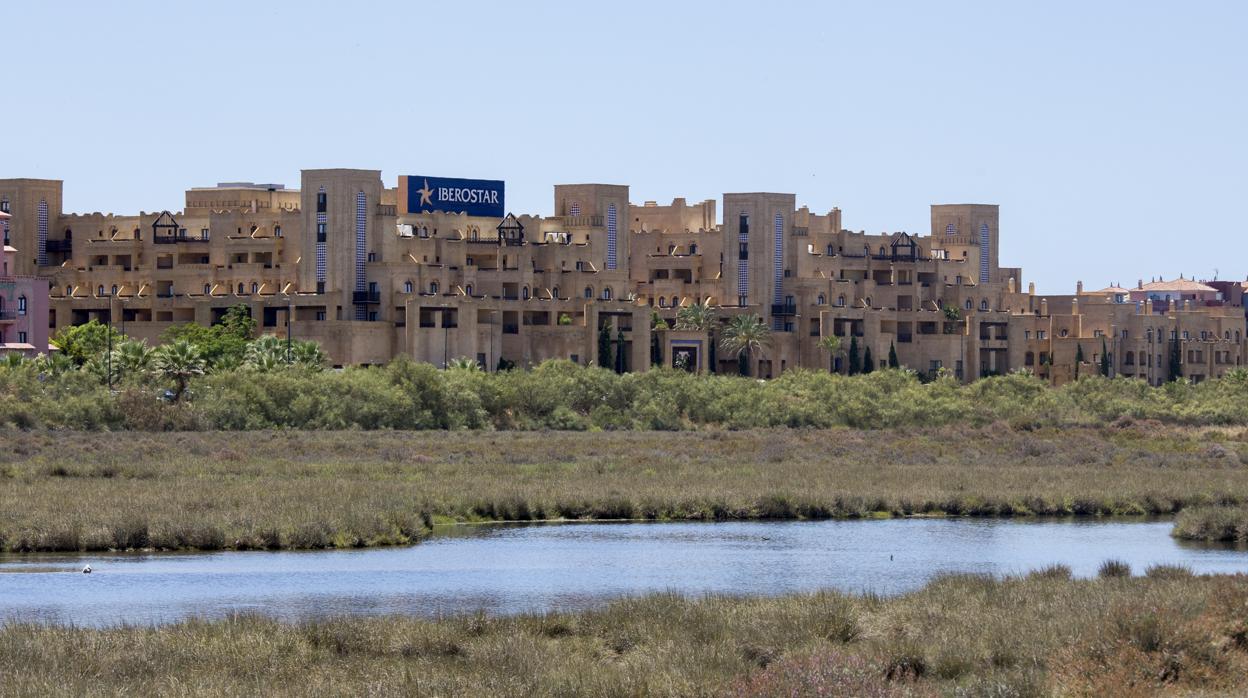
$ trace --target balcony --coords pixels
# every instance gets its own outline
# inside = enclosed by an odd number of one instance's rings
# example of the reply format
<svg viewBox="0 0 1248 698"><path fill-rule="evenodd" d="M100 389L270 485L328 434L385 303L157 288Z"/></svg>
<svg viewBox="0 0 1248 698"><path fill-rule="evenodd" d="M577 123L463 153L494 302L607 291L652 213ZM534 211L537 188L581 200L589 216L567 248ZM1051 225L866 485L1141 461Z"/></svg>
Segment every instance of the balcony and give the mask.
<svg viewBox="0 0 1248 698"><path fill-rule="evenodd" d="M177 235L158 235L153 237L153 243L158 244L192 243L195 242L209 242L209 238L200 236L193 236L179 234Z"/></svg>
<svg viewBox="0 0 1248 698"><path fill-rule="evenodd" d="M72 240L46 240L46 251L50 253L63 253L68 254L72 253Z"/></svg>
<svg viewBox="0 0 1248 698"><path fill-rule="evenodd" d="M353 294L353 304L358 305L371 305L380 304L380 291L355 291Z"/></svg>
<svg viewBox="0 0 1248 698"><path fill-rule="evenodd" d="M0 311L0 322L11 322L15 321L17 316L15 311L9 310Z"/></svg>
<svg viewBox="0 0 1248 698"><path fill-rule="evenodd" d="M797 309L795 304L771 304L771 314L774 316L793 316L797 315Z"/></svg>

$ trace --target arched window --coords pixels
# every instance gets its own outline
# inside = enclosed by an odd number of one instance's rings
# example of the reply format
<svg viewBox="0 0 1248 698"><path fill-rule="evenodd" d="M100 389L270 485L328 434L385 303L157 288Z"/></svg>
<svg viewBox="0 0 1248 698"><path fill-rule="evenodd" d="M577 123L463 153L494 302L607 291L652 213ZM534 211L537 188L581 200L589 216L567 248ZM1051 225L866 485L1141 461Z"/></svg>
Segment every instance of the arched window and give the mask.
<svg viewBox="0 0 1248 698"><path fill-rule="evenodd" d="M240 295L244 295L244 287L243 283L239 283L237 287L237 294Z"/></svg>
<svg viewBox="0 0 1248 698"><path fill-rule="evenodd" d="M420 237L425 238L429 238L429 230L427 226L422 226L419 233Z"/></svg>
<svg viewBox="0 0 1248 698"><path fill-rule="evenodd" d="M528 286L522 287L521 296L523 300L529 300L530 296L530 292Z"/></svg>
<svg viewBox="0 0 1248 698"><path fill-rule="evenodd" d="M689 247L689 254L692 255L696 255L697 253L697 244L695 243L691 243Z"/></svg>
<svg viewBox="0 0 1248 698"><path fill-rule="evenodd" d="M473 286L472 284L468 284L465 289L465 292L467 296L473 296L473 290L474 292Z"/></svg>
<svg viewBox="0 0 1248 698"><path fill-rule="evenodd" d="M980 311L985 311L989 310L989 301L986 299L981 299L980 306Z"/></svg>
<svg viewBox="0 0 1248 698"><path fill-rule="evenodd" d="M833 244L829 244L826 246L826 250L825 254L830 257L835 255L834 254Z"/></svg>
<svg viewBox="0 0 1248 698"><path fill-rule="evenodd" d="M825 305L826 301L824 294L820 293L817 297L817 305L821 306Z"/></svg>
<svg viewBox="0 0 1248 698"><path fill-rule="evenodd" d="M553 298L557 299L560 297L559 292L559 288L560 287L557 286L553 287L551 292Z"/></svg>
<svg viewBox="0 0 1248 698"><path fill-rule="evenodd" d="M1230 340L1230 331L1228 330L1224 332L1224 339L1226 340Z"/></svg>
<svg viewBox="0 0 1248 698"><path fill-rule="evenodd" d="M658 304L660 308L666 308L667 306L667 301L665 297L660 296L658 300Z"/></svg>
<svg viewBox="0 0 1248 698"><path fill-rule="evenodd" d="M871 296L870 298L869 296L864 298L864 303L865 307L869 308L873 307L872 305Z"/></svg>
<svg viewBox="0 0 1248 698"><path fill-rule="evenodd" d="M105 296L105 288L103 285L99 285L97 289L97 296L101 297Z"/></svg>
<svg viewBox="0 0 1248 698"><path fill-rule="evenodd" d="M258 285L256 282L252 282L251 287L251 293L254 294L258 293Z"/></svg>
<svg viewBox="0 0 1248 698"><path fill-rule="evenodd" d="M601 292L601 296L602 300L612 300L612 289L608 286L603 288Z"/></svg>
<svg viewBox="0 0 1248 698"><path fill-rule="evenodd" d="M404 283L403 289L404 293L409 294L413 293L414 287L413 282L409 280Z"/></svg>
<svg viewBox="0 0 1248 698"><path fill-rule="evenodd" d="M439 290L439 285L437 281L431 281L429 284L429 293L434 295L438 294Z"/></svg>
<svg viewBox="0 0 1248 698"><path fill-rule="evenodd" d="M68 297L72 297L73 291L72 286L68 285L66 286L65 295Z"/></svg>
<svg viewBox="0 0 1248 698"><path fill-rule="evenodd" d="M670 298L670 303L671 307L675 308L679 306L679 301L678 297L674 296Z"/></svg>
<svg viewBox="0 0 1248 698"><path fill-rule="evenodd" d="M965 309L968 310L972 310L973 308L973 302L972 300L968 298L965 302Z"/></svg>
<svg viewBox="0 0 1248 698"><path fill-rule="evenodd" d="M675 251L676 247L677 246L673 244L669 244L668 249L668 255L673 255Z"/></svg>
<svg viewBox="0 0 1248 698"><path fill-rule="evenodd" d="M1068 334L1069 334L1067 329L1064 328L1059 331L1059 336L1064 338L1068 336Z"/></svg>
<svg viewBox="0 0 1248 698"><path fill-rule="evenodd" d="M479 229L475 226L470 227L470 240L475 241L479 240Z"/></svg>
<svg viewBox="0 0 1248 698"><path fill-rule="evenodd" d="M583 271L583 263L582 261L578 261L575 263L575 267L576 271Z"/></svg>
<svg viewBox="0 0 1248 698"><path fill-rule="evenodd" d="M111 287L111 291L110 295L115 296L118 294L118 285L114 284Z"/></svg>
<svg viewBox="0 0 1248 698"><path fill-rule="evenodd" d="M590 285L584 288L584 298L589 299L593 299L593 289Z"/></svg>
<svg viewBox="0 0 1248 698"><path fill-rule="evenodd" d="M22 295L18 297L18 301L17 310L18 315L26 315L27 311L27 300L26 296Z"/></svg>
<svg viewBox="0 0 1248 698"><path fill-rule="evenodd" d="M1133 351L1127 351L1124 357L1124 364L1130 366L1134 365L1135 362L1134 353Z"/></svg>
<svg viewBox="0 0 1248 698"><path fill-rule="evenodd" d="M839 307L844 307L846 303L845 295L841 295L837 297L836 306Z"/></svg>
<svg viewBox="0 0 1248 698"><path fill-rule="evenodd" d="M211 288L210 284L205 283L203 287L203 291L204 295L211 295Z"/></svg>

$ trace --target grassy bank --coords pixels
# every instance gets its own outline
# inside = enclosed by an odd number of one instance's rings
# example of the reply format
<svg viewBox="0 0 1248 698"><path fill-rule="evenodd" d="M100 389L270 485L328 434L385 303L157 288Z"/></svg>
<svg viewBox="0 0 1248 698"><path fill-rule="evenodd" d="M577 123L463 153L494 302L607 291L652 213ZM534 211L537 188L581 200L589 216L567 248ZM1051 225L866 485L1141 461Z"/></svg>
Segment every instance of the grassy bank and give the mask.
<svg viewBox="0 0 1248 698"><path fill-rule="evenodd" d="M51 360L0 364L0 426L110 430L254 430L276 428L321 429L645 430L738 429L785 427L895 429L1007 423L1016 428L1097 426L1124 419L1187 425L1248 426L1248 370L1234 369L1224 379L1150 387L1144 381L1090 377L1056 389L1030 374L1018 373L963 385L948 377L925 383L906 370L889 370L848 377L819 371L792 370L769 382L730 376L700 376L669 369L626 375L554 360L530 370L484 372L468 366L442 370L398 358L387 366L325 371L265 363L239 368L220 368L173 383L161 373L130 371L117 378L112 392L103 384L107 375L84 369L57 368ZM168 389L181 400L162 399Z"/></svg>
<svg viewBox="0 0 1248 698"><path fill-rule="evenodd" d="M0 683L8 694L242 695L493 695L592 696L959 695L974 696L1228 694L1244 691L1248 675L1248 577L1191 577L1169 570L1155 576L1071 581L1058 569L1019 579L997 580L967 576L943 577L918 592L890 599L823 593L772 598L683 598L667 595L620 601L592 612L513 617L470 616L431 621L409 618L343 619L287 625L255 617L189 622L155 628L86 629L12 624L0 629Z"/></svg>
<svg viewBox="0 0 1248 698"><path fill-rule="evenodd" d="M1248 506L1202 506L1183 511L1176 519L1174 535L1182 539L1221 542L1248 543Z"/></svg>
<svg viewBox="0 0 1248 698"><path fill-rule="evenodd" d="M433 522L498 520L643 518L679 520L852 517L876 515L1116 515L1173 513L1190 506L1248 504L1248 431L1120 423L1107 428L1016 430L1000 425L879 432L848 429L788 429L680 432L463 432L450 437L440 432L255 432L115 433L7 430L0 439L0 551L129 549L316 548L410 543L426 533Z"/></svg>

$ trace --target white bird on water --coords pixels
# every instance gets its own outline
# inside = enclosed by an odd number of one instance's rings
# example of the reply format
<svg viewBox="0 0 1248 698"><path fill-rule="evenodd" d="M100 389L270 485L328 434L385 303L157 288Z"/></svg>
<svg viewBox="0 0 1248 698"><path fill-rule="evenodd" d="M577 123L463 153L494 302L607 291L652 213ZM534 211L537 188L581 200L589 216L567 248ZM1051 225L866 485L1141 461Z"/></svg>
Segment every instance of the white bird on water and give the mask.
<svg viewBox="0 0 1248 698"><path fill-rule="evenodd" d="M92 569L90 565L88 564L82 569L82 573L87 574L88 574L92 573Z"/></svg>

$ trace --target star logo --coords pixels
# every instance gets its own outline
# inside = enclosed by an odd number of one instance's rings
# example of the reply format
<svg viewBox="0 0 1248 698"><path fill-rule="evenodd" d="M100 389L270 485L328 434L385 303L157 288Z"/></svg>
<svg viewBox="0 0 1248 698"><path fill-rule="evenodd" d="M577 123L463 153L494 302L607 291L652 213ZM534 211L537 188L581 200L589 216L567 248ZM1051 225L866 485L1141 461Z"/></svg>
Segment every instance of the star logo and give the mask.
<svg viewBox="0 0 1248 698"><path fill-rule="evenodd" d="M427 178L424 181L424 187L421 189L417 189L416 192L420 194L420 200L419 207L432 206L431 198L433 193L433 190L429 188Z"/></svg>

